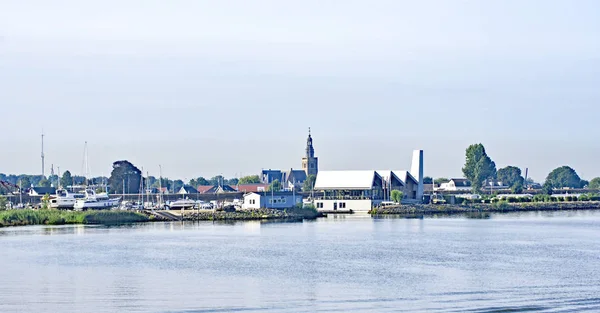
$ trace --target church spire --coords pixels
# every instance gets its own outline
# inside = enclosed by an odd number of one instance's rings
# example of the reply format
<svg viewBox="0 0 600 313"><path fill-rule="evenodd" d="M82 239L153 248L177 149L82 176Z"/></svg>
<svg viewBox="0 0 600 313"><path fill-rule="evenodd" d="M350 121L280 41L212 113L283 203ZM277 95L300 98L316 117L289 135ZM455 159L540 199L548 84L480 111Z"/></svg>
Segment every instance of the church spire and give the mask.
<svg viewBox="0 0 600 313"><path fill-rule="evenodd" d="M309 126L308 133L307 143L306 150L306 157L309 158L313 158L314 156L314 150L310 127Z"/></svg>

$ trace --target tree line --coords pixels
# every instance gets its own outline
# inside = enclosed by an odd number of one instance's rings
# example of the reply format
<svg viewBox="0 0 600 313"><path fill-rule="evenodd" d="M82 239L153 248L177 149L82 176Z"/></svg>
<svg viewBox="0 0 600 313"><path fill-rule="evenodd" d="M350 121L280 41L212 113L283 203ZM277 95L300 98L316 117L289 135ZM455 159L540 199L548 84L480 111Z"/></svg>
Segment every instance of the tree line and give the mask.
<svg viewBox="0 0 600 313"><path fill-rule="evenodd" d="M487 153L482 143L470 145L466 150L466 156L465 164L462 170L464 177L470 181L474 193L480 193L491 183L500 182L511 189L513 193L522 193L525 186L534 184L533 180L530 177L525 180L519 167L510 165L496 170L496 164ZM551 195L554 189L571 188L577 189L581 188L596 189L600 189L600 177L596 177L590 181L585 180L580 177L574 169L568 166L561 166L551 171L547 176L542 187L544 193ZM448 178L438 178L434 180L430 177L425 177L424 184L439 184L449 182Z"/></svg>

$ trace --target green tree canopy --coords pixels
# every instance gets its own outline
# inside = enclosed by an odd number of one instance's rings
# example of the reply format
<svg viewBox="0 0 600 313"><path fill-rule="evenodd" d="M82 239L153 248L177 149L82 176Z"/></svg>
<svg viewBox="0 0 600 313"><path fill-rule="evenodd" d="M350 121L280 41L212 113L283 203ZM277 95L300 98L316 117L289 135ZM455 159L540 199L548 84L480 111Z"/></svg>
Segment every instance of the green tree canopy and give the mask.
<svg viewBox="0 0 600 313"><path fill-rule="evenodd" d="M184 185L184 182L181 180L174 180L173 185L174 183L174 191L175 193L179 191Z"/></svg>
<svg viewBox="0 0 600 313"><path fill-rule="evenodd" d="M272 181L268 188L268 191L281 191L282 187L282 185L280 181L276 179L277 180Z"/></svg>
<svg viewBox="0 0 600 313"><path fill-rule="evenodd" d="M497 179L503 183L503 184L512 188L519 185L522 187L525 179L521 175L521 171L518 167L512 166L508 166L503 168L502 168L497 171Z"/></svg>
<svg viewBox="0 0 600 313"><path fill-rule="evenodd" d="M213 177L209 180L210 185L214 186L218 186L224 183L224 177L222 175L218 175Z"/></svg>
<svg viewBox="0 0 600 313"><path fill-rule="evenodd" d="M563 166L553 170L551 173L549 173L546 179L546 183L550 184L554 188L563 188L567 187L572 188L582 188L582 180L578 175L575 170L568 166Z"/></svg>
<svg viewBox="0 0 600 313"><path fill-rule="evenodd" d="M439 185L443 183L447 183L451 180L450 179L442 177L438 178L437 177L434 181L436 185L437 184Z"/></svg>
<svg viewBox="0 0 600 313"><path fill-rule="evenodd" d="M401 203L403 196L403 192L402 192L398 190L392 190L391 193L391 200L396 203Z"/></svg>
<svg viewBox="0 0 600 313"><path fill-rule="evenodd" d="M0 210L6 210L7 208L8 203L7 199L3 196L0 196Z"/></svg>
<svg viewBox="0 0 600 313"><path fill-rule="evenodd" d="M590 189L600 189L600 177L595 177L597 178L594 178L589 182L588 187Z"/></svg>
<svg viewBox="0 0 600 313"><path fill-rule="evenodd" d="M226 184L231 185L229 186L233 186L238 185L239 181L239 179L237 178L232 178L225 180Z"/></svg>
<svg viewBox="0 0 600 313"><path fill-rule="evenodd" d="M304 182L302 189L305 192L309 192L313 190L314 185L316 181L316 175L312 174L309 174Z"/></svg>
<svg viewBox="0 0 600 313"><path fill-rule="evenodd" d="M31 187L31 181L30 181L28 176L24 175L22 177L21 176L17 185L19 185L23 191L26 190Z"/></svg>
<svg viewBox="0 0 600 313"><path fill-rule="evenodd" d="M261 182L259 175L253 175L249 176L241 177L239 180L239 184L257 184Z"/></svg>
<svg viewBox="0 0 600 313"><path fill-rule="evenodd" d="M433 178L429 176L427 176L423 178L423 184L432 184L433 182Z"/></svg>
<svg viewBox="0 0 600 313"><path fill-rule="evenodd" d="M139 193L142 179L142 174L140 170L128 161L124 160L120 161L113 162L113 169L110 176L109 181L110 189L112 193L122 193L124 189L126 193Z"/></svg>
<svg viewBox="0 0 600 313"><path fill-rule="evenodd" d="M51 186L51 182L48 180L44 178L45 179L43 179L38 182L38 186L41 187L49 187Z"/></svg>
<svg viewBox="0 0 600 313"><path fill-rule="evenodd" d="M468 147L466 151L466 163L462 170L465 177L471 181L474 191L479 192L485 181L496 177L496 168L495 164L487 154L483 145L481 144L475 144Z"/></svg>

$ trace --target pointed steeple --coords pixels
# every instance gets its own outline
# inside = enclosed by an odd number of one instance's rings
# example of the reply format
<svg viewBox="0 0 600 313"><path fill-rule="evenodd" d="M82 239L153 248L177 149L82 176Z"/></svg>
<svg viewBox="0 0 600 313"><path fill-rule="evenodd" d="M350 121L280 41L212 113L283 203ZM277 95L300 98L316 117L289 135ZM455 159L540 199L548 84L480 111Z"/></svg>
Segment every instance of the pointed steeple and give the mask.
<svg viewBox="0 0 600 313"><path fill-rule="evenodd" d="M306 158L314 158L314 151L313 142L311 134L311 130L309 126L309 128L306 150Z"/></svg>

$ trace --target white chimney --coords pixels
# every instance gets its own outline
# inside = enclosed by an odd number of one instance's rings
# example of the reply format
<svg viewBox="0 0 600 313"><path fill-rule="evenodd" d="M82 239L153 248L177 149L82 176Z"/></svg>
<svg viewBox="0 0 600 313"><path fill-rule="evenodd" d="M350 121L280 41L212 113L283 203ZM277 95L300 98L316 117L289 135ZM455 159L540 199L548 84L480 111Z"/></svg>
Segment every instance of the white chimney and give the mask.
<svg viewBox="0 0 600 313"><path fill-rule="evenodd" d="M424 186L423 182L424 176L424 161L423 157L424 155L423 150L414 150L413 155L412 164L410 173L418 180L418 185L416 199L422 199L424 192Z"/></svg>

